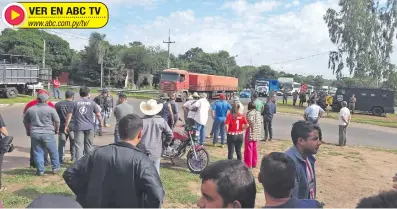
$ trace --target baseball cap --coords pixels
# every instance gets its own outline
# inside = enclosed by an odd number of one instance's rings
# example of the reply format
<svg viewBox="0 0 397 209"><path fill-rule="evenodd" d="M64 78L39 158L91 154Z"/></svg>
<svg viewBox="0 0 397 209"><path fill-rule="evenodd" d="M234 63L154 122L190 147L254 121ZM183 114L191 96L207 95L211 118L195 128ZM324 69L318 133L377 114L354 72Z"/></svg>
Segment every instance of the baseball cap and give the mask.
<svg viewBox="0 0 397 209"><path fill-rule="evenodd" d="M46 102L49 98L49 97L50 96L45 93L41 93L37 95L37 98L38 102L42 102L42 103Z"/></svg>
<svg viewBox="0 0 397 209"><path fill-rule="evenodd" d="M226 99L225 94L220 94L220 99L225 100Z"/></svg>
<svg viewBox="0 0 397 209"><path fill-rule="evenodd" d="M127 95L121 92L117 95L121 98L127 98Z"/></svg>
<svg viewBox="0 0 397 209"><path fill-rule="evenodd" d="M70 98L74 96L75 92L69 89L69 91L68 89L65 93L65 97L67 98Z"/></svg>
<svg viewBox="0 0 397 209"><path fill-rule="evenodd" d="M49 94L46 90L42 89L38 91L37 94L44 94L42 93L49 95Z"/></svg>

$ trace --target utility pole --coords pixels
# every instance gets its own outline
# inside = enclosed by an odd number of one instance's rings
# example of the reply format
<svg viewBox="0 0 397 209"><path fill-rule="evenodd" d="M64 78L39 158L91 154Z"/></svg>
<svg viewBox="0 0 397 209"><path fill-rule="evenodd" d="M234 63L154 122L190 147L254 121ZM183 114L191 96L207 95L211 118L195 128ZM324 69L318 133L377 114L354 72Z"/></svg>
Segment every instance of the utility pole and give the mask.
<svg viewBox="0 0 397 209"><path fill-rule="evenodd" d="M44 71L46 71L45 68L45 62L46 46L46 42L44 38L43 40L43 55L42 66ZM50 92L50 85L52 77L49 76L49 70L47 71L48 73L48 78L47 91ZM51 74L52 76L52 71Z"/></svg>
<svg viewBox="0 0 397 209"><path fill-rule="evenodd" d="M169 34L168 41L163 41L163 43L167 43L168 45L168 57L167 64L167 68L170 68L170 44L175 43L175 41L171 41L170 34L170 28L169 30Z"/></svg>
<svg viewBox="0 0 397 209"><path fill-rule="evenodd" d="M43 54L42 67L45 68L45 60L46 46L46 42L47 41L43 40Z"/></svg>

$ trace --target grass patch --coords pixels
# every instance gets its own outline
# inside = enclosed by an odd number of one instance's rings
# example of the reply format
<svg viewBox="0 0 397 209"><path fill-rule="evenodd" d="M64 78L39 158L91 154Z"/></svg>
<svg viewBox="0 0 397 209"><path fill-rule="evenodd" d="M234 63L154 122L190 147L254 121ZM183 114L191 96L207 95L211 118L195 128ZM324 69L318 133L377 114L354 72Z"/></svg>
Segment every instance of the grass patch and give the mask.
<svg viewBox="0 0 397 209"><path fill-rule="evenodd" d="M27 96L23 96L19 97L18 95L18 97L10 99L6 98L0 98L0 104L8 104L23 103L27 103L36 98L37 97Z"/></svg>
<svg viewBox="0 0 397 209"><path fill-rule="evenodd" d="M381 189L379 185L383 185L389 187L391 177L395 173L390 173L397 158L397 150L390 150L377 148L349 146L345 147L338 147L333 145L323 144L316 156L316 173L318 180L318 199L326 203L328 207L354 207L360 198L371 195ZM63 181L62 176L63 171L56 175L48 174L42 177L35 176L35 169L23 168L4 172L3 179L4 184L8 189L0 194L0 198L3 202L5 207L10 208L22 208L27 206L33 199L42 194L56 194L70 196L75 196ZM190 173L186 166L186 159L175 160L176 166L171 165L168 160L163 160L160 173L165 193L165 198L163 207L167 208L196 207L196 203L200 195L200 190L201 182L198 175ZM290 140L278 140L276 139L271 142L259 142L258 145L259 152L257 168L251 169L256 181L259 170L262 156L268 153L276 151L283 152L293 144ZM206 146L211 156L211 162L227 159L227 147L221 148L222 147ZM256 184L257 194L256 207L262 207L265 203L262 186L257 180ZM208 145L212 144L212 139L207 139ZM352 183L357 186L351 187ZM375 188L371 190L366 188Z"/></svg>
<svg viewBox="0 0 397 209"><path fill-rule="evenodd" d="M384 127L388 127L397 128L397 115L393 114L388 114L387 117L381 117L370 115L357 113L357 114L352 115L352 122L381 126ZM277 111L279 112L293 114L302 115L303 118L304 108L305 110L306 106L302 107L296 106L292 106L292 101L289 101L288 104L282 104L282 101L277 101ZM339 113L329 111L328 115L324 114L323 118L328 118L338 120L339 118ZM307 105L307 103L304 104Z"/></svg>

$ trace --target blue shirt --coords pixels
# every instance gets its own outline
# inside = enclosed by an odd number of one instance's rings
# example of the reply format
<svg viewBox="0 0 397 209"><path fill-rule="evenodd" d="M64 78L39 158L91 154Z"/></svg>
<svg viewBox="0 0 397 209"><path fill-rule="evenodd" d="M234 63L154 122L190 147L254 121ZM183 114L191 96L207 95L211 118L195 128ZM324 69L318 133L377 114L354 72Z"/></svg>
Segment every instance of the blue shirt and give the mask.
<svg viewBox="0 0 397 209"><path fill-rule="evenodd" d="M213 104L212 108L215 112L215 119L219 121L225 121L226 119L227 112L232 109L231 105L225 101L217 101Z"/></svg>
<svg viewBox="0 0 397 209"><path fill-rule="evenodd" d="M290 147L285 153L286 154L294 160L296 168L296 176L295 187L291 196L300 199L310 199L310 194L309 190L310 190L309 186L310 182L308 182L307 177L307 172L305 159L303 159L303 158L295 146ZM313 170L314 177L312 182L315 189L315 193L314 196L316 196L316 185L315 170L315 166L314 166L316 159L311 155L309 155L307 159L309 163L310 163Z"/></svg>
<svg viewBox="0 0 397 209"><path fill-rule="evenodd" d="M269 102L265 104L264 109L263 116L264 114L264 119L269 120L271 120L276 112L277 112L276 108L276 104L272 102Z"/></svg>

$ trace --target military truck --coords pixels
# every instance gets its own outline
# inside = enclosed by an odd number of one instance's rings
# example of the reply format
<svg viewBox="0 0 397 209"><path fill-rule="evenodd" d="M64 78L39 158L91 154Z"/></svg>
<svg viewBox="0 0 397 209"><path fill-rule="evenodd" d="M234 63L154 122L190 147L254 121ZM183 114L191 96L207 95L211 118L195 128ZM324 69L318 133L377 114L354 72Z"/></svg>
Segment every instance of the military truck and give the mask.
<svg viewBox="0 0 397 209"><path fill-rule="evenodd" d="M394 99L395 91L387 89L377 88L357 88L339 87L337 90L333 100L332 107L332 112L339 112L341 108L341 102L345 100L348 104L352 95L354 94L356 98L355 110L360 111L372 113L374 115L378 116L382 116L388 113L394 114L395 110L394 111L395 104Z"/></svg>
<svg viewBox="0 0 397 209"><path fill-rule="evenodd" d="M48 82L51 78L51 69L40 69L37 65L19 64L0 64L0 96L8 98L15 98L19 94L26 94L43 89L43 83Z"/></svg>

